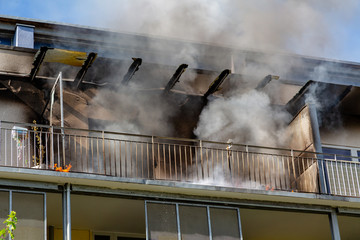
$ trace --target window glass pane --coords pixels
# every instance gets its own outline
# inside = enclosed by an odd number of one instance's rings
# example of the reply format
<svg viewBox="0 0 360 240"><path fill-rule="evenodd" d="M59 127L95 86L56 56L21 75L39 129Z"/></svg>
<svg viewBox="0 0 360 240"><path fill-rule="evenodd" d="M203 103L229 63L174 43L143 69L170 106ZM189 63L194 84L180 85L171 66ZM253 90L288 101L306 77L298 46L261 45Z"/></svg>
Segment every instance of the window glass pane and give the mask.
<svg viewBox="0 0 360 240"><path fill-rule="evenodd" d="M346 160L350 161L352 160L351 157L343 157L346 156L351 156L351 150L347 149L343 149L331 148L323 147L323 153L333 154L334 154L338 155L336 156L337 160ZM334 156L332 155L326 155L326 154L323 156L327 159L334 159ZM344 156L341 156L342 155Z"/></svg>
<svg viewBox="0 0 360 240"><path fill-rule="evenodd" d="M3 191L1 191L0 194L0 224L2 224L7 218L9 214L9 192Z"/></svg>
<svg viewBox="0 0 360 240"><path fill-rule="evenodd" d="M205 240L209 239L209 233L207 213L207 207L183 206L179 206L180 225L182 240Z"/></svg>
<svg viewBox="0 0 360 240"><path fill-rule="evenodd" d="M137 238L123 237L117 237L117 240L145 240L145 238Z"/></svg>
<svg viewBox="0 0 360 240"><path fill-rule="evenodd" d="M360 157L360 151L357 151L358 157Z"/></svg>
<svg viewBox="0 0 360 240"><path fill-rule="evenodd" d="M3 45L11 45L11 39L7 38L1 38L0 36L0 44Z"/></svg>
<svg viewBox="0 0 360 240"><path fill-rule="evenodd" d="M213 238L213 240L236 240L240 239L239 227L237 210L233 209L211 208L210 209L211 227Z"/></svg>
<svg viewBox="0 0 360 240"><path fill-rule="evenodd" d="M102 235L95 235L95 236L94 240L110 240L110 236Z"/></svg>
<svg viewBox="0 0 360 240"><path fill-rule="evenodd" d="M243 237L245 239L275 239L279 240L294 239L307 239L326 240L331 239L331 234L328 214L301 213L297 212L273 211L268 210L240 209L241 222Z"/></svg>
<svg viewBox="0 0 360 240"><path fill-rule="evenodd" d="M149 234L149 239L154 240L165 240L163 239L172 240L177 240L177 227L176 206L173 204L165 204L151 203L147 203L148 224Z"/></svg>
<svg viewBox="0 0 360 240"><path fill-rule="evenodd" d="M338 221L341 238L342 239L359 239L360 233L360 227L359 229L360 223L360 215L359 217L345 216L338 215Z"/></svg>
<svg viewBox="0 0 360 240"><path fill-rule="evenodd" d="M37 240L41 239L45 239L44 236L44 195L40 194L20 193L14 192L12 197L13 201L12 207L16 214L18 221L16 228L15 235L15 239Z"/></svg>

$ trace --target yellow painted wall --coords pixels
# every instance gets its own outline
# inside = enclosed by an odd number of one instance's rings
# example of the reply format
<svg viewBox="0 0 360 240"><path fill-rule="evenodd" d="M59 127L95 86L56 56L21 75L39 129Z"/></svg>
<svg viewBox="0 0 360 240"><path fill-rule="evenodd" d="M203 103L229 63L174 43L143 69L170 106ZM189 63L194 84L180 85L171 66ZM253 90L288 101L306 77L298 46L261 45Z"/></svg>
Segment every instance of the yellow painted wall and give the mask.
<svg viewBox="0 0 360 240"><path fill-rule="evenodd" d="M91 240L91 231L89 230L80 230L72 229L72 239L79 240ZM63 238L63 229L57 228L55 228L54 231L54 240L62 240Z"/></svg>

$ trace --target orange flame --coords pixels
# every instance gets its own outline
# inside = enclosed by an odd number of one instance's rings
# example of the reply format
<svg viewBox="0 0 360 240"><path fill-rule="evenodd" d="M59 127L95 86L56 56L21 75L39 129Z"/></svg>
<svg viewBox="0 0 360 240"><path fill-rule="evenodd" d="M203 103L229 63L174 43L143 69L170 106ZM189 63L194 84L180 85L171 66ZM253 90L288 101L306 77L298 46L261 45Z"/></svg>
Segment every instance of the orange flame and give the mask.
<svg viewBox="0 0 360 240"><path fill-rule="evenodd" d="M62 167L57 167L57 164L54 164L54 167L55 171L64 172L69 172L72 166L71 164L64 166L67 167L63 169Z"/></svg>

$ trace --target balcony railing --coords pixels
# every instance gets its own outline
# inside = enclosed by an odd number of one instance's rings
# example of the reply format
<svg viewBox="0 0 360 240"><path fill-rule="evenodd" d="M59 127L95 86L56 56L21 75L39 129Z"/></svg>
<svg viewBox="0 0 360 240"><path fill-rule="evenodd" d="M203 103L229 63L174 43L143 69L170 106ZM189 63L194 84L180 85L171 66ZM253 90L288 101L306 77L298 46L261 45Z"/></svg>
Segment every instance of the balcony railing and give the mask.
<svg viewBox="0 0 360 240"><path fill-rule="evenodd" d="M293 192L301 192L320 193L319 176L323 176L323 181L329 194L360 197L360 187L359 183L360 167L358 160L354 161L336 161L336 156L284 149L263 147L188 139L182 139L99 131L53 127L43 125L1 122L0 133L0 165L9 167L30 168L42 170L54 170L105 175L122 178L155 179L234 187L238 188L288 191ZM323 169L324 174L319 174L319 169Z"/></svg>

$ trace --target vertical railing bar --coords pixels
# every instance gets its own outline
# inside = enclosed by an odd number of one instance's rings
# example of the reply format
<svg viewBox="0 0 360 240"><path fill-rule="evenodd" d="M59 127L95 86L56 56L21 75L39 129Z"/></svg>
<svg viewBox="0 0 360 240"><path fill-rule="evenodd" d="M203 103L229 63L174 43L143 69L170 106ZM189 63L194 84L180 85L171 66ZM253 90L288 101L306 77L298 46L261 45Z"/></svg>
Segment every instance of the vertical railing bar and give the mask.
<svg viewBox="0 0 360 240"><path fill-rule="evenodd" d="M117 147L116 144L117 146L117 140L113 140L113 144L114 142L113 146L114 150L113 148L114 152L113 151L114 155L114 176L117 176L117 164L118 166L117 161L117 156L116 152L118 151L116 151Z"/></svg>
<svg viewBox="0 0 360 240"><path fill-rule="evenodd" d="M27 146L28 155L27 160L28 164L27 164L30 169L31 165L31 152L30 154L31 148L30 140L31 136L31 131L29 131L28 134L29 134L27 138L27 143L28 141ZM45 167L47 170L47 164L48 164L46 161L46 167ZM47 149L46 150L46 156L47 154ZM47 138L44 139L47 141ZM6 138L5 141L6 143ZM6 155L5 158L6 160ZM46 146L47 147L47 143Z"/></svg>
<svg viewBox="0 0 360 240"><path fill-rule="evenodd" d="M144 178L144 151L143 147L144 149L144 145L142 142L141 144L141 178Z"/></svg>
<svg viewBox="0 0 360 240"><path fill-rule="evenodd" d="M347 195L347 193L345 181L344 172L343 167L343 163L342 162L338 162L340 163L341 171L342 178L343 182L343 184L345 195Z"/></svg>
<svg viewBox="0 0 360 240"><path fill-rule="evenodd" d="M344 161L343 165L344 163L344 168L347 168L345 170L347 183L349 184L347 184L349 187L349 194L351 197L351 192L350 181L348 171L348 163L347 162L345 163Z"/></svg>
<svg viewBox="0 0 360 240"><path fill-rule="evenodd" d="M199 174L198 159L198 151L196 145L195 148L195 155L196 167L197 179L199 182Z"/></svg>
<svg viewBox="0 0 360 240"><path fill-rule="evenodd" d="M99 137L96 137L96 144L97 160L97 173L99 173L100 175L101 171L100 157L99 144ZM76 157L76 154L75 155Z"/></svg>
<svg viewBox="0 0 360 240"><path fill-rule="evenodd" d="M12 136L13 132L11 130L10 135L10 157L11 155L10 162L11 165L9 166L14 166L13 161L13 143L14 139L13 141Z"/></svg>
<svg viewBox="0 0 360 240"><path fill-rule="evenodd" d="M238 170L238 174L237 178L238 176L237 184L241 183L239 182L240 180L240 164L239 155L239 151L236 151L237 159L237 166Z"/></svg>
<svg viewBox="0 0 360 240"><path fill-rule="evenodd" d="M157 149L158 160L158 164L157 168L159 169L159 177L161 180L161 174L162 176L161 171L161 165L160 150L160 144L158 141L158 149L157 147L158 151Z"/></svg>
<svg viewBox="0 0 360 240"><path fill-rule="evenodd" d="M166 144L162 144L163 154L164 169L165 179L167 179L167 175L166 162Z"/></svg>
<svg viewBox="0 0 360 240"><path fill-rule="evenodd" d="M80 160L79 158L81 172L83 172L83 164L84 166L83 161L83 151L82 140L82 136L79 136L79 140L80 156Z"/></svg>
<svg viewBox="0 0 360 240"><path fill-rule="evenodd" d="M289 190L289 188L287 186L287 181L286 174L287 176L286 171L285 160L283 155L280 155L281 162L283 171L282 172L283 181L281 182L283 183L282 188L284 190Z"/></svg>
<svg viewBox="0 0 360 240"><path fill-rule="evenodd" d="M185 160L185 180L188 180L188 166L187 151L187 147L185 144L184 148Z"/></svg>
<svg viewBox="0 0 360 240"><path fill-rule="evenodd" d="M154 138L152 135L152 163L153 167L152 165L153 169L152 167L153 173L153 179L155 179L155 149L154 142Z"/></svg>
<svg viewBox="0 0 360 240"><path fill-rule="evenodd" d="M150 164L149 157L150 159L149 148L149 144L147 141L146 145L147 151L147 178L150 178Z"/></svg>
<svg viewBox="0 0 360 240"><path fill-rule="evenodd" d="M269 189L271 188L273 184L272 179L271 164L270 160L268 159L271 158L267 155L263 155L266 156L267 163L268 167L268 174L269 178L268 176Z"/></svg>
<svg viewBox="0 0 360 240"><path fill-rule="evenodd" d="M261 157L261 154L257 154L257 158L256 156L257 162L257 167L254 169L257 169L257 173L259 182L258 185L261 185L261 174L262 176L260 167L261 165L261 159L260 161Z"/></svg>
<svg viewBox="0 0 360 240"><path fill-rule="evenodd" d="M245 182L245 162L244 153L242 150L241 154L242 164L242 181Z"/></svg>
<svg viewBox="0 0 360 240"><path fill-rule="evenodd" d="M305 184L306 188L310 187L308 185L308 177L306 175L306 170L304 162L306 159L305 157L301 157L301 160L303 168L303 175L305 179Z"/></svg>
<svg viewBox="0 0 360 240"><path fill-rule="evenodd" d="M41 166L42 160L42 130L40 130L38 134L40 135L38 135L39 137L39 167Z"/></svg>
<svg viewBox="0 0 360 240"><path fill-rule="evenodd" d="M358 171L358 167L359 165L358 164L354 164L354 165L356 169L355 173L357 182L358 190L359 195L358 193L359 197L360 195L360 187L359 182Z"/></svg>
<svg viewBox="0 0 360 240"><path fill-rule="evenodd" d="M61 166L60 150L60 137L58 133L57 136L57 148L58 156L58 160L57 163L58 161L58 166Z"/></svg>
<svg viewBox="0 0 360 240"><path fill-rule="evenodd" d="M351 181L353 185L353 188L355 196L356 196L356 192L354 178L352 168L351 164L352 166L352 163L349 163L351 175ZM350 192L351 197L352 195L351 190ZM349 186L350 184L350 179L349 181ZM350 190L350 185L349 188Z"/></svg>
<svg viewBox="0 0 360 240"><path fill-rule="evenodd" d="M329 161L328 167L329 165L331 168L331 170L330 169L329 172L329 176L330 174L332 175L328 177L329 179L329 184L330 192L336 192L336 184L334 180L333 182L332 180L333 184L330 184L331 180L331 178L332 177L335 181L334 167L334 165L332 161ZM324 160L324 162L326 161L327 163L327 160ZM331 171L331 173L330 172Z"/></svg>
<svg viewBox="0 0 360 240"><path fill-rule="evenodd" d="M192 173L191 178L194 179L195 178L193 168L193 159L192 150L192 146L189 146L189 148L190 154L189 152L190 156L190 166Z"/></svg>
<svg viewBox="0 0 360 240"><path fill-rule="evenodd" d="M105 138L104 134L105 134L103 130L102 132L102 149L103 157L103 161L104 175L106 175L106 160L105 145Z"/></svg>
<svg viewBox="0 0 360 240"><path fill-rule="evenodd" d="M34 130L34 139L33 137L34 142L34 146L33 150L34 152L34 156L32 160L33 164L34 165L35 165L37 156L36 151L36 133ZM13 165L12 160L12 156L11 159L11 167Z"/></svg>
<svg viewBox="0 0 360 240"><path fill-rule="evenodd" d="M95 164L94 163L94 139L93 137L89 139L91 139L91 167L92 171L90 172L94 173ZM71 151L69 151L70 153L71 155Z"/></svg>
<svg viewBox="0 0 360 240"><path fill-rule="evenodd" d="M288 183L289 189L292 189L291 182L291 171L290 164L290 160L288 156L285 156L288 168L288 174L289 172L288 176L289 174Z"/></svg>
<svg viewBox="0 0 360 240"><path fill-rule="evenodd" d="M287 188L286 172L285 162L284 157L283 155L280 155L282 165L283 171L282 170L283 180L284 180L283 183L283 189L285 190L289 190L289 188Z"/></svg>
<svg viewBox="0 0 360 240"><path fill-rule="evenodd" d="M224 152L225 151L221 150L221 157L222 167L222 171L225 172L224 163Z"/></svg>
<svg viewBox="0 0 360 240"><path fill-rule="evenodd" d="M4 131L4 139L5 145L4 143L5 152L4 150L5 154L5 166L7 166L8 155L7 150L7 132L8 132L6 128ZM29 155L30 160L31 162L31 159ZM30 148L30 145L29 146Z"/></svg>
<svg viewBox="0 0 360 240"><path fill-rule="evenodd" d="M69 144L68 148L69 146L69 152L68 150L69 156L69 161L72 162L72 158L71 143L71 136L69 133L68 137L69 135L68 142L69 140Z"/></svg>
<svg viewBox="0 0 360 240"><path fill-rule="evenodd" d="M74 161L75 159L77 169L79 169L78 165L79 161L77 154L77 144L78 146L77 141L77 137L78 136L74 135L74 141L73 139L74 143Z"/></svg>
<svg viewBox="0 0 360 240"><path fill-rule="evenodd" d="M201 167L202 179L204 179L205 175L204 176L204 172L203 157L203 150L202 152L203 147L202 144L203 146L202 140L199 141L200 147L200 155Z"/></svg>
<svg viewBox="0 0 360 240"><path fill-rule="evenodd" d="M341 196L342 194L341 185L340 181L340 177L338 167L338 162L336 161L337 159L336 155L334 155L334 159L336 164L335 167L336 165L337 179L339 186L339 190Z"/></svg>
<svg viewBox="0 0 360 240"><path fill-rule="evenodd" d="M121 144L122 146L122 142L120 139L119 141L119 177L122 177L122 149Z"/></svg>
<svg viewBox="0 0 360 240"><path fill-rule="evenodd" d="M206 177L210 178L210 174L209 163L209 158L208 153L209 149L207 148L205 148L206 163L207 169L207 174L208 176Z"/></svg>
<svg viewBox="0 0 360 240"><path fill-rule="evenodd" d="M214 150L211 151L212 166L212 177L214 181L215 179L215 165L214 154Z"/></svg>
<svg viewBox="0 0 360 240"><path fill-rule="evenodd" d="M263 154L261 154L263 172L262 176L263 174L263 182L265 183L262 183L266 186L267 185L266 170L266 160L265 162L266 156Z"/></svg>
<svg viewBox="0 0 360 240"><path fill-rule="evenodd" d="M111 145L113 144L111 144L113 140L109 139L108 140L108 145L107 143L108 149L108 163L109 175L112 176L112 162Z"/></svg>
<svg viewBox="0 0 360 240"><path fill-rule="evenodd" d="M168 151L169 155L168 153L169 159L169 170L170 180L174 180L172 178L172 173L171 169L172 171L171 156L171 146L172 145L168 144Z"/></svg>
<svg viewBox="0 0 360 240"><path fill-rule="evenodd" d="M125 177L127 177L127 143L128 142L124 141L125 155L125 170L124 168L125 172L123 173L125 173Z"/></svg>
<svg viewBox="0 0 360 240"><path fill-rule="evenodd" d="M139 143L135 142L135 177L138 177L138 144Z"/></svg>
<svg viewBox="0 0 360 240"><path fill-rule="evenodd" d="M26 157L25 156L25 136L26 135L22 134L22 167L26 167L25 164L26 164L25 161Z"/></svg>
<svg viewBox="0 0 360 240"><path fill-rule="evenodd" d="M85 148L85 158L84 165L85 169L84 172L88 173L89 171L89 163L88 165L89 157L89 141L88 136L85 136L85 141L86 139L85 143L86 147Z"/></svg>
<svg viewBox="0 0 360 240"><path fill-rule="evenodd" d="M295 167L294 157L294 153L292 149L291 150L291 156L292 164L294 179L295 188L297 191L298 186L297 188L297 181Z"/></svg>
<svg viewBox="0 0 360 240"><path fill-rule="evenodd" d="M294 159L297 159L296 163L297 161L298 170L298 174L299 178L300 178L302 174L301 173L300 157L299 155Z"/></svg>
<svg viewBox="0 0 360 240"><path fill-rule="evenodd" d="M329 162L331 165L331 169L333 180L333 184L330 184L330 191L332 192L336 192L336 183L334 170L334 166L333 161L329 161ZM329 178L329 183L331 180L329 176ZM324 160L324 162L326 161L328 160ZM333 188L332 190L332 186L334 186Z"/></svg>
<svg viewBox="0 0 360 240"><path fill-rule="evenodd" d="M248 168L247 170L249 181L251 181L250 173L251 175L250 169L249 154L249 150L247 144L246 146L246 160L247 158L246 163L246 167Z"/></svg>
<svg viewBox="0 0 360 240"><path fill-rule="evenodd" d="M176 145L175 143L173 147L174 149L174 164L175 176L175 180L179 179L178 178L177 169L177 162L176 158L177 160L176 156L177 154L176 149Z"/></svg>
<svg viewBox="0 0 360 240"><path fill-rule="evenodd" d="M283 190L287 189L284 187L282 186L284 186L284 182L283 175L284 171L281 170L283 166L282 166L283 164L281 155L280 154L276 156L275 156L278 166L278 174L277 172L280 188L278 189Z"/></svg>
<svg viewBox="0 0 360 240"><path fill-rule="evenodd" d="M255 188L257 184L256 177L256 170L255 163L255 159L257 155L258 154L253 153L255 154L252 154L252 163L253 167L252 170L253 168L254 177L254 179L253 177Z"/></svg>
<svg viewBox="0 0 360 240"><path fill-rule="evenodd" d="M130 177L133 177L133 153L132 155L133 145L132 147L133 143L130 141L129 140L130 154Z"/></svg>
<svg viewBox="0 0 360 240"><path fill-rule="evenodd" d="M179 145L179 156L180 170L180 181L182 181L182 175L183 177L182 168L182 147L183 146Z"/></svg>

